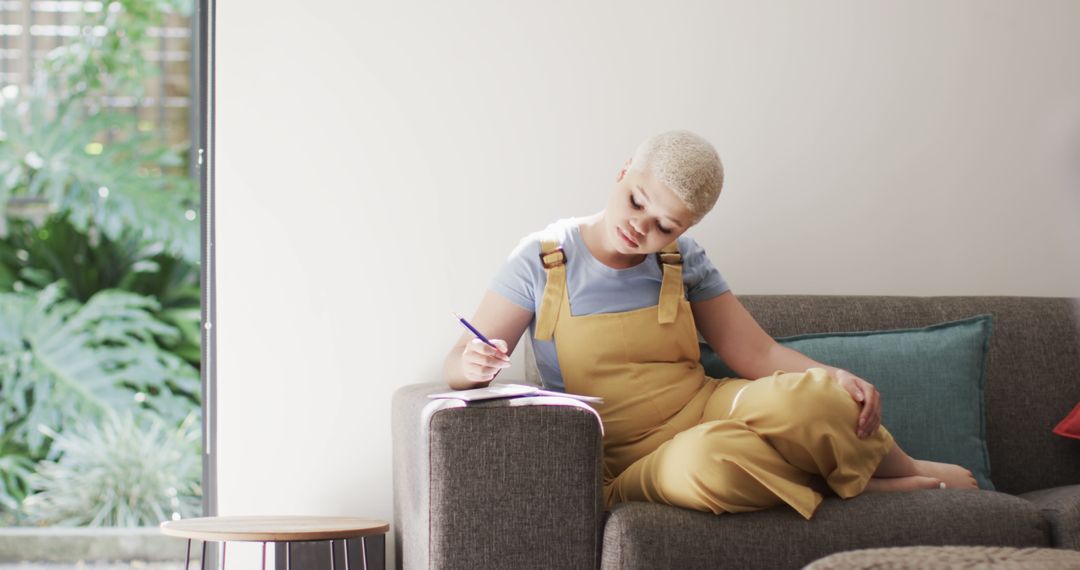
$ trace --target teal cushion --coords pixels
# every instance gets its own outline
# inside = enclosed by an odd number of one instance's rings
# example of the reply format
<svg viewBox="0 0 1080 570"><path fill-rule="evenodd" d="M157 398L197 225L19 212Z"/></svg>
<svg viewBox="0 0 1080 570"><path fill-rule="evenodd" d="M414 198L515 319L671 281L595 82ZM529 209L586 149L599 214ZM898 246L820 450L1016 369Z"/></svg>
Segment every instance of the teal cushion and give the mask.
<svg viewBox="0 0 1080 570"><path fill-rule="evenodd" d="M882 396L882 422L905 451L914 458L959 464L971 470L982 489L993 489L986 443L983 389L985 376L985 363L992 327L992 315L978 316L916 329L810 334L775 339L780 343L821 363L847 370L873 384ZM702 361L707 375L716 378L737 377L706 344L702 344Z"/></svg>

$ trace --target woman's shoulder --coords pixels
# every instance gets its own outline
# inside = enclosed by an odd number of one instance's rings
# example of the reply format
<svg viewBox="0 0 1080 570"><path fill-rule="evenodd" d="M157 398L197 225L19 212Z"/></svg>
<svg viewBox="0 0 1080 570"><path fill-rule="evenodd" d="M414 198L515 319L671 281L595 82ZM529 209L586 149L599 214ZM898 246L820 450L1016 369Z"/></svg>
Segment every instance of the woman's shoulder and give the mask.
<svg viewBox="0 0 1080 570"><path fill-rule="evenodd" d="M693 237L684 233L677 240L680 253L684 256L698 256L704 254L704 249Z"/></svg>
<svg viewBox="0 0 1080 570"><path fill-rule="evenodd" d="M580 218L564 218L553 222L541 229L532 232L523 237L511 253L512 258L528 256L537 257L544 242L552 242L559 245L566 245L574 239L574 232L580 222Z"/></svg>
<svg viewBox="0 0 1080 570"><path fill-rule="evenodd" d="M713 261L707 253L705 248L692 237L684 234L678 238L679 245L679 249L683 259L684 275L689 276L692 274L705 274L716 271Z"/></svg>

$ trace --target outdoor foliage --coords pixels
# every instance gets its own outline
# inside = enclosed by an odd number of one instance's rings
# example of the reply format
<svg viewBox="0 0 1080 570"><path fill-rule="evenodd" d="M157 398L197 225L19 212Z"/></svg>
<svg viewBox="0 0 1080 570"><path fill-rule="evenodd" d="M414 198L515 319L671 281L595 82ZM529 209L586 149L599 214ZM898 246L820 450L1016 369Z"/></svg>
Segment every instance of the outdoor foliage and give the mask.
<svg viewBox="0 0 1080 570"><path fill-rule="evenodd" d="M136 117L107 108L102 102L112 97L138 97L151 70L141 54L148 46L147 27L160 24L168 3L128 0L108 4L108 8L87 16L85 40L51 52L47 66L49 73L39 73L32 87L21 92L14 86L4 87L0 102L0 207L14 198L46 200L51 211L66 212L79 231L97 231L115 240L127 228L137 228L147 238L163 242L169 251L195 264L199 257L199 234L194 219L199 205L195 183L176 169L183 164L179 149L163 147L152 133L141 131ZM100 38L92 31L95 26L109 30Z"/></svg>
<svg viewBox="0 0 1080 570"><path fill-rule="evenodd" d="M177 427L170 427L152 416L144 416L140 421L131 415L108 414L102 422L85 422L66 432L49 434L54 440L53 451L60 459L41 462L30 482L36 492L25 501L28 515L35 523L64 526L154 526L176 514L185 518L199 515L201 490L198 483L201 472L199 445L200 429L194 413Z"/></svg>
<svg viewBox="0 0 1080 570"><path fill-rule="evenodd" d="M158 69L144 55L156 40L149 33L170 13L190 13L191 0L122 0L105 3L87 3L78 40L50 52L29 88L5 87L0 91L0 524L154 525L175 513L197 515L201 457L199 445L200 357L199 233L197 185L187 176L188 148L172 148L129 113L115 110L108 101L143 97L143 87Z"/></svg>
<svg viewBox="0 0 1080 570"><path fill-rule="evenodd" d="M8 236L0 241L0 291L12 291L27 287L41 288L58 281L64 281L66 296L86 303L96 292L108 289L120 289L155 298L159 305L151 314L177 329L178 336L157 339L168 349L197 367L200 357L200 332L198 327L200 300L198 267L164 252L164 245L160 242L148 242L136 228L126 228L116 240L105 237L95 239L75 228L65 216L52 215L38 225L22 220L8 219Z"/></svg>
<svg viewBox="0 0 1080 570"><path fill-rule="evenodd" d="M85 304L63 298L61 284L53 284L37 292L26 294L0 294L0 403L0 424L5 425L5 435L24 443L32 455L42 455L47 449L41 426L57 432L80 418L103 416L114 410L145 409L176 424L192 410L192 401L173 392L197 394L199 386L198 372L177 356L158 347L153 338L175 335L175 329L151 317L148 310L156 307L154 299L114 289L98 292Z"/></svg>

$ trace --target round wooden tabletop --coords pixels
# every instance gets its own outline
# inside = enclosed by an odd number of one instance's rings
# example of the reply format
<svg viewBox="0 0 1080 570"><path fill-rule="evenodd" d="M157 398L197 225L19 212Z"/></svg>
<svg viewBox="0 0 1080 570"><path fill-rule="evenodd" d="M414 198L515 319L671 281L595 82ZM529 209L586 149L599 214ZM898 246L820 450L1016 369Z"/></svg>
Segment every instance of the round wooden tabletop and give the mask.
<svg viewBox="0 0 1080 570"><path fill-rule="evenodd" d="M163 522L160 526L161 533L170 536L208 541L260 541L264 542L287 541L310 541L343 539L388 533L389 525L386 521L344 517L306 516L226 516L194 518Z"/></svg>

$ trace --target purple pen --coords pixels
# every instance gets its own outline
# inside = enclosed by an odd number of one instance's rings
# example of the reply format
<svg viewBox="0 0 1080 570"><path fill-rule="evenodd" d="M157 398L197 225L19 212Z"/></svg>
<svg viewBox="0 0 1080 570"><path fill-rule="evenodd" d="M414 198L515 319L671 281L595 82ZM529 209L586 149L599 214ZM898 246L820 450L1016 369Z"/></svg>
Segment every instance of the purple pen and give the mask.
<svg viewBox="0 0 1080 570"><path fill-rule="evenodd" d="M464 318L459 315L455 312L451 313L469 330L478 338L483 342L490 346L499 350L494 344L475 328Z"/></svg>

